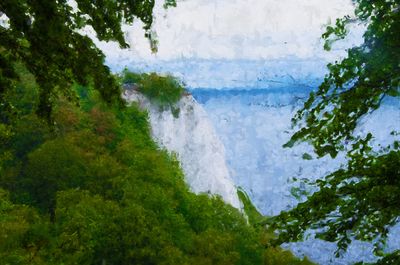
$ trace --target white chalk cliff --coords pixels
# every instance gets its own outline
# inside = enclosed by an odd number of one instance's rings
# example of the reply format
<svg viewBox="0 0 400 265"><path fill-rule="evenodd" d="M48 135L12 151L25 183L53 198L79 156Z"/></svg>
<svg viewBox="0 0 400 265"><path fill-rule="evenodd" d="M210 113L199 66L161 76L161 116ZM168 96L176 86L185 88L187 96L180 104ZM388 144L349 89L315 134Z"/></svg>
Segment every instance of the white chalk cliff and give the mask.
<svg viewBox="0 0 400 265"><path fill-rule="evenodd" d="M198 193L206 193L220 195L224 201L236 208L241 209L241 204L237 194L237 190L229 174L225 159L225 150L214 129L205 111L201 105L197 103L191 95L185 95L176 105L180 110L178 117L174 117L170 110L161 111L158 105L153 104L144 96L140 93L134 90L126 90L123 96L129 102L138 102L140 107L148 111L152 135L155 141L163 147L172 152L176 153L180 162L185 175L185 179L193 192Z"/></svg>

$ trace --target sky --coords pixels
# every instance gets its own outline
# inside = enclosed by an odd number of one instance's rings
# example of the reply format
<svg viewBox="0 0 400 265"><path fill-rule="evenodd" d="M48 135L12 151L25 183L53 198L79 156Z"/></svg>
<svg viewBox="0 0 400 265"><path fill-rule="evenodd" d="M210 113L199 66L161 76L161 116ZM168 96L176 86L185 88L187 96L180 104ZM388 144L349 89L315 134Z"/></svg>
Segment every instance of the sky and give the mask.
<svg viewBox="0 0 400 265"><path fill-rule="evenodd" d="M157 55L152 55L147 41L143 36L140 23L130 27L125 27L126 36L132 48L130 54L141 59L156 59L167 60L183 58L224 59L248 59L253 60L279 58L290 56L296 56L303 58L330 56L322 50L320 37L324 30L324 26L338 18L348 14L352 15L354 11L350 0L184 0L178 1L177 7L165 10L161 7L162 1L157 2L155 10L155 23L153 28L159 39L159 49Z"/></svg>
<svg viewBox="0 0 400 265"><path fill-rule="evenodd" d="M158 52L152 54L148 40L144 36L141 22L137 21L132 25L124 25L123 29L130 48L121 50L116 42L107 43L95 41L106 55L106 62L115 73L126 67L133 71L169 73L181 79L189 87L217 88L248 87L267 87L266 79L275 83L284 83L291 79L296 83L318 83L326 72L326 64L345 57L347 48L361 44L364 25L354 25L345 41L337 42L330 52L324 51L321 36L327 25L334 23L336 19L347 15L354 16L354 7L351 0L177 0L177 7L166 10L163 7L164 0L156 0L154 11L154 21L152 29L158 40ZM94 31L89 28L85 29L89 36L94 36ZM70 4L76 8L76 2L69 0ZM0 23L5 23L2 15Z"/></svg>
<svg viewBox="0 0 400 265"><path fill-rule="evenodd" d="M334 47L334 51L330 52L323 51L323 43L320 37L327 24L335 22L336 18L354 14L354 8L349 0L177 0L177 7L166 10L162 8L163 1L156 1L156 6L154 11L155 21L153 28L159 43L157 53L152 55L148 41L143 37L144 33L141 28L142 24L137 22L132 26L124 26L126 38L131 48L121 51L116 43L98 43L107 56L107 62L113 70L117 71L125 67L137 69L142 65L143 70L170 72L185 79L191 86L215 86L216 81L211 84L207 84L196 81L194 75L199 75L201 71L211 73L216 70L210 69L210 61L218 63L249 62L279 62L303 61L306 68L315 68L315 62L310 66L306 63L318 61L323 65L328 62L344 56L346 48L360 43L362 32L362 27L356 27L350 31L349 41L340 43ZM190 62L192 66L188 71L186 63L182 63L177 66L176 62ZM224 72L218 75L227 75L229 71ZM195 61L199 67L193 67ZM248 74L244 73L239 74L243 77ZM230 79L242 77L232 76ZM224 69L231 67L224 65Z"/></svg>

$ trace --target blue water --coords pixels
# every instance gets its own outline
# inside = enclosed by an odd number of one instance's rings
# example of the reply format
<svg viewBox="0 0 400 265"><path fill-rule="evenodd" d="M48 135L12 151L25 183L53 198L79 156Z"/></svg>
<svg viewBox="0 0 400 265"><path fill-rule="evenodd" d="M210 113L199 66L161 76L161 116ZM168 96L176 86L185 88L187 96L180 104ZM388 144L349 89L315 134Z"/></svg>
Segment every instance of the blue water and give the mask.
<svg viewBox="0 0 400 265"><path fill-rule="evenodd" d="M232 89L191 89L190 91L198 102L203 105L211 120L226 150L226 160L232 177L236 185L242 187L249 195L256 207L265 215L275 215L283 210L287 210L293 207L299 202L299 197L293 191L312 192L312 187L307 186L306 181L294 181L294 177L300 180L320 178L333 171L346 162L344 154L339 154L338 158L334 160L328 157L316 159L310 146L304 143L289 149L281 147L288 140L294 131L291 125L291 118L307 97L312 88L299 86L288 86L279 88L253 89L240 88ZM356 242L350 246L348 251L341 259L334 256L336 245L311 238L303 243L291 243L283 246L290 249L298 256L306 255L319 264L351 264L362 260L368 262L375 261L376 257L372 254L372 245L364 242ZM388 135L394 129L400 130L400 108L398 99L386 99L383 105L379 110L363 119L356 133L361 134L372 132L376 137L375 142L385 144L393 140ZM400 241L393 232L389 242L389 250L400 248ZM311 154L315 159L309 160L302 160L303 153ZM395 230L400 233L400 226Z"/></svg>

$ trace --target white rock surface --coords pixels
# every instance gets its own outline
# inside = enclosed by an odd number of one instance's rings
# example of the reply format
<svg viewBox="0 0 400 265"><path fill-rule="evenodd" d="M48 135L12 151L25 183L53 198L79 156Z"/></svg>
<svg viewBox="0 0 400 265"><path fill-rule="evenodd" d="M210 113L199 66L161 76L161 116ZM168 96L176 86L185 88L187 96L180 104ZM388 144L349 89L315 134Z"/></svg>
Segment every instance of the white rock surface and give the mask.
<svg viewBox="0 0 400 265"><path fill-rule="evenodd" d="M124 92L124 98L129 102L138 102L141 107L148 111L152 134L155 141L168 150L176 153L183 169L186 181L194 193L207 193L220 195L224 201L230 204L234 207L240 209L241 205L237 194L237 190L230 176L225 160L225 150L214 129L210 122L208 117L201 105L197 103L191 95L186 95L176 104L180 110L179 117L175 118L169 110L162 111L158 106L151 104L149 100L141 94L132 90Z"/></svg>

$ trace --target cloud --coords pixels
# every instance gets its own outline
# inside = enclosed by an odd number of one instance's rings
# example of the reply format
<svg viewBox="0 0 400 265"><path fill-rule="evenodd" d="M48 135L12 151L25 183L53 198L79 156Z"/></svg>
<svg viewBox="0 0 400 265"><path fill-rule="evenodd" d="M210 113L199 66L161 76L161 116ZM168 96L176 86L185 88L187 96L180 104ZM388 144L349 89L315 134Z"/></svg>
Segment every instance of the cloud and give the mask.
<svg viewBox="0 0 400 265"><path fill-rule="evenodd" d="M277 59L291 56L295 56L303 59L328 56L322 49L321 36L327 23L345 15L354 13L353 7L350 0L186 0L179 1L177 7L164 10L159 0L155 10L156 18L154 28L158 36L159 44L159 52L155 55L151 54L147 40L143 36L143 32L139 23L133 26L126 26L125 29L127 38L133 48L125 55L142 60L167 60L183 58L222 59L247 59L251 60L270 59ZM110 53L118 51L114 49L105 49Z"/></svg>
<svg viewBox="0 0 400 265"><path fill-rule="evenodd" d="M288 76L307 82L324 76L326 62L335 60L345 55L345 49L361 42L363 27L354 28L347 41L336 46L336 50L325 53L320 37L329 22L335 22L336 18L355 13L351 0L190 0L178 1L178 7L166 10L162 8L163 0L156 1L154 30L157 34L159 43L158 53L152 55L148 41L144 37L144 33L139 22L131 26L124 26L126 37L132 48L121 51L116 43L97 43L107 56L107 62L115 72L126 66L134 71L147 71L168 72L180 77L191 87L215 87L266 86L265 82L258 82L257 80L271 79L275 82L286 80Z"/></svg>

